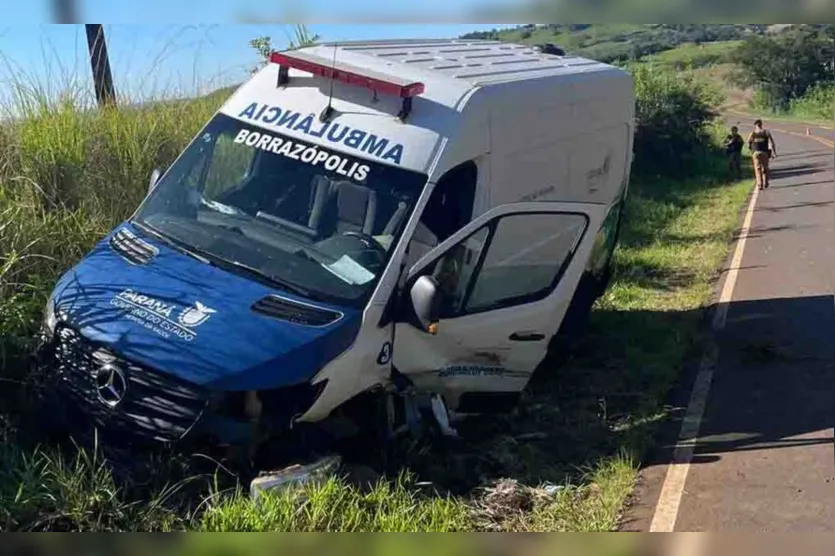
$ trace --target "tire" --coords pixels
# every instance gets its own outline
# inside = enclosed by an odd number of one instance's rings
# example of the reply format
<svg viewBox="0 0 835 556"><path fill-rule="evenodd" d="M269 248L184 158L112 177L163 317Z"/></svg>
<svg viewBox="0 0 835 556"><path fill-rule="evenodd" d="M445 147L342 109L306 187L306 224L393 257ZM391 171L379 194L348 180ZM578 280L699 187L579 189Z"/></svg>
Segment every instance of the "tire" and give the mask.
<svg viewBox="0 0 835 556"><path fill-rule="evenodd" d="M597 293L600 288L600 283L591 275L587 274L582 278L565 314L559 329L549 344L549 353L561 358L574 350L580 339L588 321L593 306L598 296Z"/></svg>

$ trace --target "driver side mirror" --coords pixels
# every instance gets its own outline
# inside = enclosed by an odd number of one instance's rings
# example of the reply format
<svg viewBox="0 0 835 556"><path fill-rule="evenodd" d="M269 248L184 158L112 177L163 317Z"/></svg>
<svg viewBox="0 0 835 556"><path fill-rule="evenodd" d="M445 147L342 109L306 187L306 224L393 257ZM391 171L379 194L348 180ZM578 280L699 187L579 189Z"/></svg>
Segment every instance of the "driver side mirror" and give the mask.
<svg viewBox="0 0 835 556"><path fill-rule="evenodd" d="M423 331L433 335L437 333L441 295L438 282L434 277L426 275L417 279L410 290L410 298L413 311L412 320L412 324Z"/></svg>
<svg viewBox="0 0 835 556"><path fill-rule="evenodd" d="M160 168L155 168L152 172L150 178L148 192L150 193L154 189L162 175Z"/></svg>

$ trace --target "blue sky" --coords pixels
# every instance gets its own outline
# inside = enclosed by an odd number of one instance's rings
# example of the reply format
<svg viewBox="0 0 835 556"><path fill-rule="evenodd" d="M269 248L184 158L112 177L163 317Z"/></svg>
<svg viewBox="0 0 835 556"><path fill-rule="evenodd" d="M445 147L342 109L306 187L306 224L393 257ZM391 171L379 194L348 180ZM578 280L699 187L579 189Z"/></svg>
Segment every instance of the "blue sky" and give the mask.
<svg viewBox="0 0 835 556"><path fill-rule="evenodd" d="M367 19L382 13L404 16L408 11L414 15L439 19L446 17L448 21L463 21L490 8L518 7L520 0L422 0L418 3L381 2L377 0L74 0L77 14L81 21L108 23L165 23L194 24L230 22L245 16L275 19L281 16L283 21L292 21L301 10L319 20L343 20L347 17ZM3 10L3 21L11 23L38 23L50 21L55 0L7 0Z"/></svg>
<svg viewBox="0 0 835 556"><path fill-rule="evenodd" d="M198 88L209 89L240 81L257 61L257 56L248 43L253 37L270 36L276 49L286 47L293 25L281 24L213 24L197 25L175 24L104 24L117 92L124 89L131 97L144 96L161 90L191 92ZM18 25L0 25L0 79L24 76L39 83L65 84L69 75L87 79L90 74L86 38L83 25L22 24ZM493 28L493 24L364 25L360 24L313 24L308 27L324 40L419 37L454 37L469 31ZM0 80L0 95L6 86Z"/></svg>
<svg viewBox="0 0 835 556"><path fill-rule="evenodd" d="M293 25L264 22L293 20L292 15L313 16L339 21L349 17L366 18L380 14L379 0L310 0L277 2L273 0L202 0L77 0L79 18L83 21L104 23L117 91L136 98L164 91L169 94L210 90L244 79L258 58L247 42L258 36L271 36L275 48L285 47ZM0 23L0 103L9 97L9 79L35 81L56 90L73 78L86 86L90 74L84 25L47 25L53 16L51 0L9 0ZM371 24L327 23L308 25L310 29L324 40L423 37L454 37L466 32L503 26L508 24ZM453 5L449 0L421 0L420 7L423 14L436 20L455 20L453 10L485 5L485 0L465 0ZM383 15L399 15L395 7ZM248 24L223 22L262 21Z"/></svg>

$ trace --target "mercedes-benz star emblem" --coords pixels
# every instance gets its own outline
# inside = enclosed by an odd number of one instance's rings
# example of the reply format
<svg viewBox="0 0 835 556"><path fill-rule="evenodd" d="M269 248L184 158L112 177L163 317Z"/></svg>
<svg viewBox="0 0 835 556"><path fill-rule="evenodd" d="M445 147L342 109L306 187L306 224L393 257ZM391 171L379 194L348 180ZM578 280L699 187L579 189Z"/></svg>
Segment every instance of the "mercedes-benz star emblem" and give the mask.
<svg viewBox="0 0 835 556"><path fill-rule="evenodd" d="M114 365L110 364L106 364L99 368L96 374L96 386L98 397L102 402L111 407L115 407L123 400L127 390L128 384L123 371Z"/></svg>

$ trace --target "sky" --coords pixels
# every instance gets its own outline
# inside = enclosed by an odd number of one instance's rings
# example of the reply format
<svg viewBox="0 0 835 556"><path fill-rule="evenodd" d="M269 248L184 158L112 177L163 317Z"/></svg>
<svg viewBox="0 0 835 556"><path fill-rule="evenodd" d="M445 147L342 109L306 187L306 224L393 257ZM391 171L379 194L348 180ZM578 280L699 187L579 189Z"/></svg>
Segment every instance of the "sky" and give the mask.
<svg viewBox="0 0 835 556"><path fill-rule="evenodd" d="M276 1L206 0L199 2L176 0L78 0L78 17L84 22L103 22L117 95L137 100L161 94L179 96L210 91L226 85L241 82L259 59L248 43L252 38L270 36L275 49L285 48L294 29L291 23L270 23L285 18L292 5L285 2L283 11L276 10ZM8 100L13 83L35 83L55 94L72 81L86 88L91 78L84 25L46 24L53 18L49 0L7 0L0 25L0 103ZM394 38L452 38L471 31L507 26L511 24L420 24L358 24L338 23L308 24L309 29L323 40ZM377 0L304 0L305 13L322 14L333 13L333 20L345 20L351 15L373 14ZM449 0L421 0L424 13L440 14L449 13ZM245 21L261 23L211 23L219 21ZM164 19L166 23L155 23L154 19ZM467 0L457 3L466 7ZM484 0L472 0L481 5Z"/></svg>

